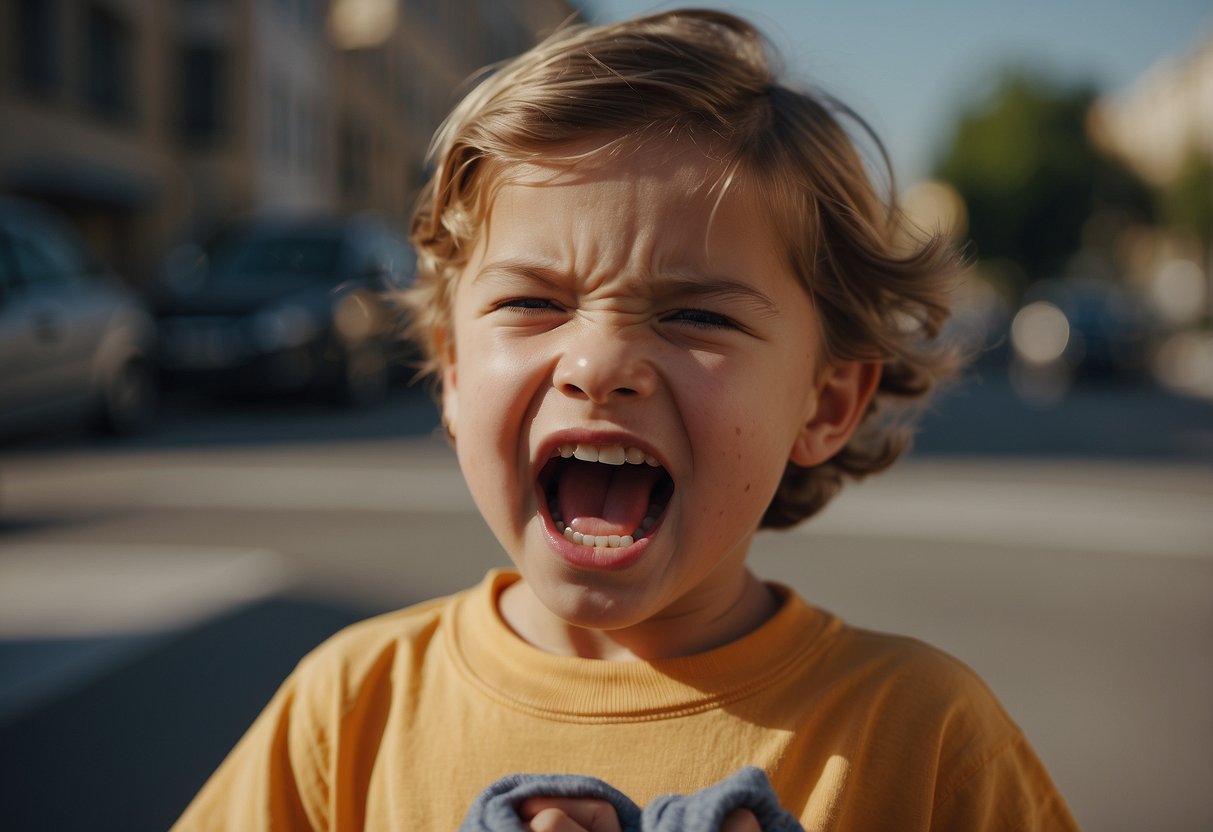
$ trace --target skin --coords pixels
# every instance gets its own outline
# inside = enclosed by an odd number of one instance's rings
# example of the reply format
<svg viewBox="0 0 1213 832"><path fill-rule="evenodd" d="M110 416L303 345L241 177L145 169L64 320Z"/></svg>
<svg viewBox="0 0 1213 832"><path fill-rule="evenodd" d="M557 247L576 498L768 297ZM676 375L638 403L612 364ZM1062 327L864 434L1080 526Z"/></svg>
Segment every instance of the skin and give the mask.
<svg viewBox="0 0 1213 832"><path fill-rule="evenodd" d="M876 364L824 360L817 315L807 292L788 268L770 223L742 185L733 187L721 201L709 188L719 171L696 147L669 146L571 170L557 166L521 165L508 170L456 287L450 325L438 334L443 348L443 403L463 473L480 511L523 577L502 595L499 611L520 637L549 652L612 660L651 660L696 653L728 643L758 627L774 612L774 598L745 566L750 544L789 459L804 466L823 462L844 446L862 417L880 375ZM676 484L664 517L638 556L602 566L570 563L550 527L536 478L556 442L569 440L643 447L659 459ZM610 829L599 816L587 826L566 805L531 820L533 829Z"/></svg>

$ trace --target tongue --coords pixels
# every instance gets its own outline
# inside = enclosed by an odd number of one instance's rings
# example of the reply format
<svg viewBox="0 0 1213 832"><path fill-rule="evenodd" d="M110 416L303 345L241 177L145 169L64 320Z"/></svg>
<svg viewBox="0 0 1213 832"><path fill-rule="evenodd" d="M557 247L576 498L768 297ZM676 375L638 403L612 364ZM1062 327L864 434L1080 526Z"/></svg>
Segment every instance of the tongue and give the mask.
<svg viewBox="0 0 1213 832"><path fill-rule="evenodd" d="M630 465L614 466L596 463L569 463L561 473L559 482L558 503L562 518L574 531L596 535L632 535L640 525L645 515L654 486L661 474L661 469L647 465Z"/></svg>

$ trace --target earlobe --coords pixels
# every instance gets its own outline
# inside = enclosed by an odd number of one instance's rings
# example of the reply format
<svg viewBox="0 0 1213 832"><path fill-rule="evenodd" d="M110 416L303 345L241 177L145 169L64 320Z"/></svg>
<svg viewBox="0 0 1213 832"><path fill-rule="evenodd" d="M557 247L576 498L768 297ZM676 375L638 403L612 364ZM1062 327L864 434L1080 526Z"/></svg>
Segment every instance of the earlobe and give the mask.
<svg viewBox="0 0 1213 832"><path fill-rule="evenodd" d="M793 446L790 458L793 463L806 467L821 464L844 448L862 421L878 385L881 374L881 363L852 361L829 366L819 380L815 407L802 427Z"/></svg>
<svg viewBox="0 0 1213 832"><path fill-rule="evenodd" d="M453 442L457 433L456 428L458 413L458 395L454 379L455 375L453 369L443 371L442 391L441 395L442 405L442 413L441 418L443 427L448 438Z"/></svg>

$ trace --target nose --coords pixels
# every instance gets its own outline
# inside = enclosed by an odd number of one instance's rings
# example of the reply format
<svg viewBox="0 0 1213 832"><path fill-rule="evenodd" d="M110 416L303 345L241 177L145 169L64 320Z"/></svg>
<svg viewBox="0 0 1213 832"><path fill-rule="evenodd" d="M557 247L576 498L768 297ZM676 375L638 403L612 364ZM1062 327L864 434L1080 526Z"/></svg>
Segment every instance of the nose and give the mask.
<svg viewBox="0 0 1213 832"><path fill-rule="evenodd" d="M566 395L577 398L584 398L596 404L604 404L616 398L642 398L652 395L656 387L657 379L655 370L641 340L618 329L587 331L583 329L571 339L555 370L554 379L555 386Z"/></svg>

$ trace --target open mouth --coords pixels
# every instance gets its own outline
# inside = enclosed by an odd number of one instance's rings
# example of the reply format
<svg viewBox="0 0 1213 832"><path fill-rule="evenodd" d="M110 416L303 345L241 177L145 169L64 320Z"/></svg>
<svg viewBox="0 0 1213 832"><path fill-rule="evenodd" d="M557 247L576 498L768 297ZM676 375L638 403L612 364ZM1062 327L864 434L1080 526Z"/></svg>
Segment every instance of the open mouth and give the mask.
<svg viewBox="0 0 1213 832"><path fill-rule="evenodd" d="M540 483L552 522L558 532L575 545L597 548L624 548L649 535L660 523L674 490L673 480L655 458L636 448L609 445L567 444L559 447L540 472Z"/></svg>

